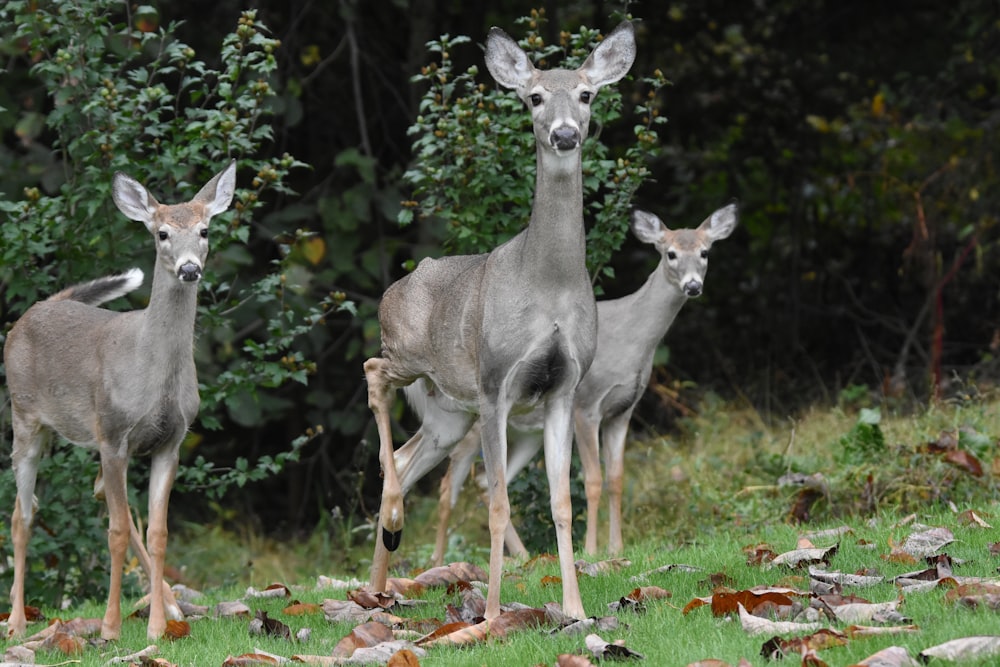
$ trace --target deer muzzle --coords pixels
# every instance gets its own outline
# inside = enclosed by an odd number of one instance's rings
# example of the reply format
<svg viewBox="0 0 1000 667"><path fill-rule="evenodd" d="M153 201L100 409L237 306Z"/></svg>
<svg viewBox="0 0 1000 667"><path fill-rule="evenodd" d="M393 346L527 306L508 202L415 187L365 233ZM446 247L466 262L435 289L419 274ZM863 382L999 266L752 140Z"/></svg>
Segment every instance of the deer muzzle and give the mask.
<svg viewBox="0 0 1000 667"><path fill-rule="evenodd" d="M202 268L198 263L188 261L177 268L177 274L179 279L184 282L197 282L202 276Z"/></svg>
<svg viewBox="0 0 1000 667"><path fill-rule="evenodd" d="M578 128L568 125L563 125L552 130L550 134L550 141L552 146L558 150L573 150L580 144L581 138Z"/></svg>
<svg viewBox="0 0 1000 667"><path fill-rule="evenodd" d="M683 286L684 293L689 297L698 297L702 292L703 286L703 282L693 279L686 282Z"/></svg>

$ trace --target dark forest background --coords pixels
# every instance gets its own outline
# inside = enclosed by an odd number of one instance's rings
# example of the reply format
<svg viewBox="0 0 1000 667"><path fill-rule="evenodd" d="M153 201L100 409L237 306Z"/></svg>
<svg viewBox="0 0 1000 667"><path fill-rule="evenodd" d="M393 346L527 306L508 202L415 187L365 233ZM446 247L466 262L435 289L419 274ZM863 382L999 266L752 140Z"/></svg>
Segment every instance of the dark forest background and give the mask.
<svg viewBox="0 0 1000 667"><path fill-rule="evenodd" d="M412 166L411 127L424 89L410 79L436 58L425 45L445 34L472 38L449 54L462 69L478 63L482 83L491 86L479 46L493 24L518 37L527 29L515 20L543 9L539 31L550 42L582 25L609 31L627 10L637 21L638 57L632 73L662 72L669 82L654 102L668 122L657 127L659 146L650 160L651 177L633 202L675 226L693 226L731 199L740 202L740 228L714 252L705 295L687 306L669 334L632 432L664 432L708 394L757 410L765 420L782 420L818 402L835 404L844 391L867 391L899 406L928 402L993 382L1000 342L997 139L1000 116L1000 4L990 0L916 1L826 0L611 2L459 2L452 0L261 0L257 2L164 0L148 29L184 20L175 33L207 63L219 66L220 44L248 8L280 43L273 73L272 140L261 149L270 156L291 155L306 166L288 170L286 191L271 191L252 220L247 247L255 266L265 268L307 232L326 242L296 268L307 286L299 301L349 300L357 311L337 311L293 341L309 380L260 387L251 399L229 397L215 413L219 428L197 427L197 452L220 469L279 455L308 432L297 458L261 481L229 487L221 504L273 534L307 531L332 510L366 517L375 512L380 485L374 432L360 364L378 350L376 308L384 287L404 274L406 261L441 251L441 230L426 220L402 228L395 222L402 202L414 196L402 174ZM9 202L64 187L52 174L60 157L46 128L25 129L27 113L52 113L52 94L33 77L31 54L7 25L4 31L4 79L0 96L0 192ZM611 260L615 276L599 284L606 296L635 290L656 263L650 250L630 236ZM25 272L5 253L0 311L4 333L31 302L10 288ZM198 341L203 383L226 352L206 326ZM195 519L210 511L195 486L176 493L172 511ZM605 142L627 144L637 119L628 115L602 129ZM268 331L251 323L236 328L243 336L266 338ZM150 249L137 234L128 256L145 257ZM95 268L75 263L73 278L93 276ZM400 409L400 431L413 428L412 419ZM9 451L9 424L5 424L0 452ZM241 186L255 175L243 168ZM638 95L625 81L623 95Z"/></svg>

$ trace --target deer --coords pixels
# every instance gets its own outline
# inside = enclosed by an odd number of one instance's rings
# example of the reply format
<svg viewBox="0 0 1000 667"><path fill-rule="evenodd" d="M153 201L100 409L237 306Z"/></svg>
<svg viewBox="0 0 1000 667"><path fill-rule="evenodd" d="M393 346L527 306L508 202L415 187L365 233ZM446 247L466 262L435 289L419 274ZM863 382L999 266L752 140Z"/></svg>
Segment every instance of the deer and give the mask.
<svg viewBox="0 0 1000 667"><path fill-rule="evenodd" d="M445 457L478 417L489 492L490 559L485 619L499 617L504 533L511 517L505 474L508 423L538 407L543 411L543 438L563 586L563 612L575 618L586 618L575 571L570 524L569 466L572 444L572 399L576 386L592 362L597 336L596 305L585 261L581 148L588 134L592 102L600 89L625 77L635 58L634 28L626 20L605 36L578 69L537 69L512 37L496 26L488 32L485 49L486 67L499 85L515 92L531 112L537 164L533 204L526 229L488 253L423 259L413 271L386 288L380 303L381 352L364 363L369 405L377 427L383 484L378 521L382 534L376 538L369 587L380 592L386 590L389 553L398 548L404 523L403 497L410 487ZM421 427L394 452L390 413L398 388L405 388L407 402L420 404Z"/></svg>
<svg viewBox="0 0 1000 667"><path fill-rule="evenodd" d="M638 240L655 247L661 257L658 265L639 289L621 298L597 301L598 335L595 359L578 385L573 406L575 439L583 471L587 508L585 553L597 554L598 513L602 491L600 448L603 441L609 501L609 554L619 554L623 548L621 516L624 472L624 449L631 416L649 383L656 346L669 330L685 302L702 294L708 266L709 252L714 243L730 236L737 224L737 205L731 204L712 212L697 228L671 230L655 215L638 209L632 212L631 229ZM439 517L433 561L437 566L444 562L448 520L481 446L475 425L452 451L448 470L441 480L438 513ZM511 431L512 446L505 475L511 480L534 459L541 445L538 436L541 415L536 413L533 418L523 418L521 431ZM528 553L512 525L504 538L510 554L521 558Z"/></svg>
<svg viewBox="0 0 1000 667"><path fill-rule="evenodd" d="M28 308L11 329L4 350L13 432L12 459L17 491L10 529L15 553L8 635L22 637L26 628L24 590L27 550L34 511L34 497L39 461L55 433L73 444L98 451L101 473L94 492L104 494L109 517L110 586L100 634L106 641L119 639L121 628L121 578L130 535L136 531L128 505L126 486L128 459L141 454L151 457L146 547L149 556L150 610L147 628L148 639L160 638L166 627L163 574L167 543L167 518L169 497L179 463L179 447L200 406L193 351L198 287L209 251L209 220L228 209L235 192L236 166L235 159L186 203L163 206L140 182L118 171L112 179L112 198L118 209L131 220L142 222L153 237L156 252L150 297L146 309L116 312L99 306L139 288L145 274L138 268L68 287Z"/></svg>

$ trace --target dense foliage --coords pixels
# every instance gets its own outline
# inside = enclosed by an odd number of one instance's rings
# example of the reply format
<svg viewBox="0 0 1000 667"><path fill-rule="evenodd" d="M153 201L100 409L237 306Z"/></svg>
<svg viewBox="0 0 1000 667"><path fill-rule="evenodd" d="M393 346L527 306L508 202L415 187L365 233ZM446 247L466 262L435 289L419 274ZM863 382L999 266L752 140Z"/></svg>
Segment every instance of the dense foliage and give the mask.
<svg viewBox="0 0 1000 667"><path fill-rule="evenodd" d="M892 406L949 395L954 372L990 380L998 340L996 210L1000 8L982 0L892 3L792 0L763 3L675 0L662 6L548 2L540 15L531 2L257 2L257 16L241 14L235 1L166 0L149 7L102 0L69 3L10 1L1 7L0 42L7 63L0 92L0 202L0 315L4 332L29 303L64 284L149 259L144 233L115 212L108 196L111 172L120 168L148 184L165 201L179 201L230 155L240 160L238 209L218 219L199 323L198 361L205 406L186 453L187 481L196 492L175 495L174 512L204 522L237 516L277 532L326 525L332 511L369 518L380 486L360 363L378 350L375 309L382 290L424 255L483 249L516 230L530 201L530 170L502 162L466 159L461 152L509 142L509 158L531 162L526 117L513 95L494 89L477 46L497 24L552 63L571 62L625 10L637 16L639 52L630 80L600 93L606 115L588 148L588 198L592 269L603 293L613 297L637 288L656 261L649 250L622 232L620 212L632 204L653 211L673 226L692 226L730 199L740 200L741 222L733 240L714 253L706 294L686 308L669 335L633 427L661 431L696 408L696 397L712 391L756 407L764 420L783 419L815 400L834 399L844 387L862 387ZM206 485L227 493L221 503L200 491ZM399 430L414 426L399 400ZM357 314L330 312L353 301ZM0 456L10 447L5 427Z"/></svg>

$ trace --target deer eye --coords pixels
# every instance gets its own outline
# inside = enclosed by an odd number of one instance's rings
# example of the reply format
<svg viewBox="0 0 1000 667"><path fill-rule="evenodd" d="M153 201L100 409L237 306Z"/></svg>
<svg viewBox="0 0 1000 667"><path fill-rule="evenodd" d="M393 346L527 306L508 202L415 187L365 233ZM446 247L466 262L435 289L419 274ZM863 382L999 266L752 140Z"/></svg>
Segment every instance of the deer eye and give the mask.
<svg viewBox="0 0 1000 667"><path fill-rule="evenodd" d="M168 232L164 231L159 231L158 234L158 239L162 241L166 241L169 237L169 236Z"/></svg>
<svg viewBox="0 0 1000 667"><path fill-rule="evenodd" d="M539 107L542 103L542 99L541 95L537 94L532 94L529 99L533 107Z"/></svg>
<svg viewBox="0 0 1000 667"><path fill-rule="evenodd" d="M667 258L672 261L677 259L676 251L675 253L673 250L667 252Z"/></svg>
<svg viewBox="0 0 1000 667"><path fill-rule="evenodd" d="M585 91L580 94L580 101L585 104L589 104L592 98L592 93L589 91Z"/></svg>
<svg viewBox="0 0 1000 667"><path fill-rule="evenodd" d="M708 250L706 250L702 249L700 255L702 259L707 259L708 257Z"/></svg>
<svg viewBox="0 0 1000 667"><path fill-rule="evenodd" d="M204 228L200 230L200 236L207 239L209 234L208 229L209 228Z"/></svg>

